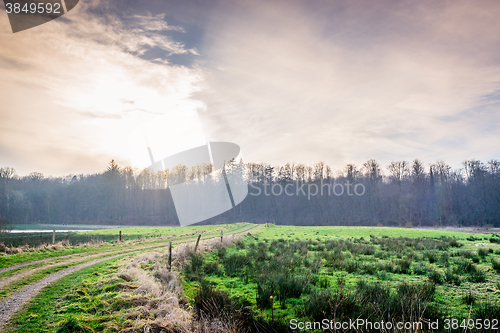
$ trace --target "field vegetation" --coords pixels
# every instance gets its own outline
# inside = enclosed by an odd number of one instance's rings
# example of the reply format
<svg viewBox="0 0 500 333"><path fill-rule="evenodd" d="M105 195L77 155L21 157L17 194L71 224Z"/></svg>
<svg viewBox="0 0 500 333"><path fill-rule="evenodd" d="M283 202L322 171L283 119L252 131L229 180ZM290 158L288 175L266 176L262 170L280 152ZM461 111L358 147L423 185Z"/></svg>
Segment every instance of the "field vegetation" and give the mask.
<svg viewBox="0 0 500 333"><path fill-rule="evenodd" d="M90 267L57 282L37 296L33 302L16 316L7 328L7 332L120 332L124 333L157 332L290 332L290 320L318 322L326 318L338 321L361 318L372 321L408 321L424 323L437 320L443 323L446 318L469 319L500 319L500 246L489 240L500 238L496 235L457 233L440 231L388 228L288 227L266 224L251 230L247 224L231 230L246 230L242 236L225 236L222 244L219 237L203 237L198 249L194 249L194 240L175 246L172 272L167 269L167 252L161 248L134 254ZM463 332L464 328L458 328L453 332ZM444 331L442 323L438 331Z"/></svg>

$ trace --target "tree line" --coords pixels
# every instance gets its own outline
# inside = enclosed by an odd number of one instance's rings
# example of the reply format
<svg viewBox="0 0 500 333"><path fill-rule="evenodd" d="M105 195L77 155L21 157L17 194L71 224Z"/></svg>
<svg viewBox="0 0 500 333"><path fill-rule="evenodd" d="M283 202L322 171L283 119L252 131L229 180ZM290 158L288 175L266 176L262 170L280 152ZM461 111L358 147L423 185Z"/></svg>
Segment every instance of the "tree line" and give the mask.
<svg viewBox="0 0 500 333"><path fill-rule="evenodd" d="M205 221L210 224L243 221L258 223L273 222L279 224L308 225L374 225L397 226L500 226L500 161L492 160L486 163L476 160L465 160L460 169L454 170L442 160L426 166L421 160L391 162L385 169L377 161L372 159L359 166L348 164L343 169L335 171L322 161L312 166L301 164L272 165L264 163L247 163L232 161L225 168L224 173L238 175L248 182L249 194L243 202L227 212ZM12 168L0 168L0 224L63 223L140 225L177 225L178 221L169 187L188 181L195 181L201 184L212 181L213 166L204 164L191 168L182 165L159 172L121 167L112 160L103 172L89 175L71 175L64 177L45 177L37 171L20 178Z"/></svg>

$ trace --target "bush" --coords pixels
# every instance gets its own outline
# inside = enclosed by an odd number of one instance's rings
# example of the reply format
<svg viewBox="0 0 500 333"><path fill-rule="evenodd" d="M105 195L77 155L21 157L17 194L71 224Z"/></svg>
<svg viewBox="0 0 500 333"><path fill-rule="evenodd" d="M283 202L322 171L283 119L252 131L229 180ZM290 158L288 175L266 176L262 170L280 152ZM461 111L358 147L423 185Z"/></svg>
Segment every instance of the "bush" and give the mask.
<svg viewBox="0 0 500 333"><path fill-rule="evenodd" d="M305 300L301 309L298 311L300 316L311 318L316 321L320 321L326 318L336 319L337 318L356 318L360 310L360 308L356 301L355 296L349 293L340 293L342 292L333 293L328 290L317 289L312 291L310 295Z"/></svg>
<svg viewBox="0 0 500 333"><path fill-rule="evenodd" d="M419 262L420 263L418 263L412 267L412 270L414 274L419 275L425 275L430 271L430 267L427 264Z"/></svg>
<svg viewBox="0 0 500 333"><path fill-rule="evenodd" d="M498 273L500 273L500 261L494 260L493 258L492 263L492 268Z"/></svg>
<svg viewBox="0 0 500 333"><path fill-rule="evenodd" d="M448 252L443 252L440 257L439 262L443 265L447 265L448 263L448 261L450 256Z"/></svg>
<svg viewBox="0 0 500 333"><path fill-rule="evenodd" d="M269 297L273 296L277 298L284 309L285 305L285 301L290 298L299 298L303 293L307 293L309 290L311 282L309 278L301 276L295 276L277 275L279 276L265 277L260 277L257 281L257 296L256 301L260 308L266 308L271 307Z"/></svg>
<svg viewBox="0 0 500 333"><path fill-rule="evenodd" d="M203 270L205 274L210 275L212 274L219 275L222 273L217 262L206 262L203 267Z"/></svg>
<svg viewBox="0 0 500 333"><path fill-rule="evenodd" d="M210 319L208 320L218 319L225 322L237 323L243 327L240 328L248 327L253 321L253 317L251 311L251 304L248 300L240 298L231 298L228 294L223 291L215 289L209 285L206 281L201 281L201 287L195 292L193 308L195 316L198 320L203 317Z"/></svg>
<svg viewBox="0 0 500 333"><path fill-rule="evenodd" d="M461 281L459 276L453 273L454 272L450 269L445 270L444 279L445 282L450 284L457 285L457 286L461 284Z"/></svg>
<svg viewBox="0 0 500 333"><path fill-rule="evenodd" d="M436 252L434 251L426 251L424 255L429 261L429 263L435 263L437 261L437 257L438 257Z"/></svg>
<svg viewBox="0 0 500 333"><path fill-rule="evenodd" d="M457 268L456 266L457 273L472 273L476 271L476 267L472 262L472 261L465 259L466 260L461 260L457 262Z"/></svg>
<svg viewBox="0 0 500 333"><path fill-rule="evenodd" d="M500 303L480 302L482 303L477 304L474 309L474 317L478 319L490 319L490 320L494 319L498 319L498 315L500 312Z"/></svg>
<svg viewBox="0 0 500 333"><path fill-rule="evenodd" d="M357 261L349 260L345 260L344 263L343 267L348 273L352 273L357 271L358 269L358 263Z"/></svg>
<svg viewBox="0 0 500 333"><path fill-rule="evenodd" d="M258 283L257 286L256 305L261 309L267 309L271 308L272 302L270 298L271 296L275 296L271 286L263 284Z"/></svg>
<svg viewBox="0 0 500 333"><path fill-rule="evenodd" d="M249 264L249 260L246 255L234 253L224 259L224 264L225 272L227 276L234 276L238 275L245 265Z"/></svg>
<svg viewBox="0 0 500 333"><path fill-rule="evenodd" d="M463 302L468 305L474 304L476 300L476 296L469 290L462 298Z"/></svg>
<svg viewBox="0 0 500 333"><path fill-rule="evenodd" d="M470 273L469 276L469 281L473 282L474 283L482 283L486 281L486 274L483 270L479 269L474 270L476 271Z"/></svg>
<svg viewBox="0 0 500 333"><path fill-rule="evenodd" d="M195 252L191 252L188 256L189 260L187 265L184 268L184 273L186 277L186 279L191 280L199 280L202 273L203 273L202 268L204 261L203 256L199 253Z"/></svg>
<svg viewBox="0 0 500 333"><path fill-rule="evenodd" d="M429 280L436 284L440 284L444 281L443 280L442 274L435 270L432 270L429 275Z"/></svg>
<svg viewBox="0 0 500 333"><path fill-rule="evenodd" d="M489 253L489 249L484 248L480 248L478 251L478 255L482 258L485 258Z"/></svg>
<svg viewBox="0 0 500 333"><path fill-rule="evenodd" d="M399 260L397 263L398 268L397 269L398 273L403 274L409 274L409 269L412 263L412 260L408 258L404 258L406 259Z"/></svg>
<svg viewBox="0 0 500 333"><path fill-rule="evenodd" d="M462 246L463 246L463 244L458 242L454 237L453 239L451 239L448 243L449 246L458 248Z"/></svg>

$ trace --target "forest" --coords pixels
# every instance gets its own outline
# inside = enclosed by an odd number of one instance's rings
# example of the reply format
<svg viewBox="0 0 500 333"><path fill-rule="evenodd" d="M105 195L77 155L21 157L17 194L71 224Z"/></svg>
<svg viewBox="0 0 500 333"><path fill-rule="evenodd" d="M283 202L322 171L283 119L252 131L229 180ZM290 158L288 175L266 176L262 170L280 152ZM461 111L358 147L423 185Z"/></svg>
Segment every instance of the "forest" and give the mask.
<svg viewBox="0 0 500 333"><path fill-rule="evenodd" d="M202 222L202 224L231 223L240 221L294 225L339 226L465 226L500 227L500 161L492 160L486 163L476 160L465 160L460 169L453 169L442 160L430 165L416 159L412 161L394 161L384 168L375 160L369 160L360 166L349 164L340 170L334 170L323 162L310 166L299 164L273 165L230 161L223 172L233 173L243 176L248 183L249 193L243 202L227 212ZM191 168L182 165L159 172L122 167L111 161L102 173L87 175L69 175L65 177L45 177L42 173L34 172L26 176L17 176L15 170L8 167L0 168L0 225L5 229L8 225L37 223L66 224L78 223L112 225L179 225L169 186L188 181L197 181L200 185L215 180L210 176L214 173L212 165L201 165ZM328 191L342 187L342 191Z"/></svg>

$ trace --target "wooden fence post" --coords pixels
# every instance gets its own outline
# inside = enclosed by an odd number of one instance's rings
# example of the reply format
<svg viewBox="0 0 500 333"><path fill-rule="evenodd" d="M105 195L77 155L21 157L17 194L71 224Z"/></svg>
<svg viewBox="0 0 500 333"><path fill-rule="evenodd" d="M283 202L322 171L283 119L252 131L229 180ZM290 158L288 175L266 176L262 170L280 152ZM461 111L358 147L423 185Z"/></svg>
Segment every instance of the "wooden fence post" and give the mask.
<svg viewBox="0 0 500 333"><path fill-rule="evenodd" d="M223 230L221 230L221 244L223 241Z"/></svg>
<svg viewBox="0 0 500 333"><path fill-rule="evenodd" d="M53 230L52 239L52 244L55 244L55 229Z"/></svg>
<svg viewBox="0 0 500 333"><path fill-rule="evenodd" d="M122 232L120 229L119 234L119 241L122 242Z"/></svg>
<svg viewBox="0 0 500 333"><path fill-rule="evenodd" d="M170 240L169 245L169 249L168 264L168 270L171 271L171 267L172 251L172 243Z"/></svg>
<svg viewBox="0 0 500 333"><path fill-rule="evenodd" d="M197 239L195 246L194 252L198 251L197 250L197 246L198 247L201 236L201 234L200 234Z"/></svg>

